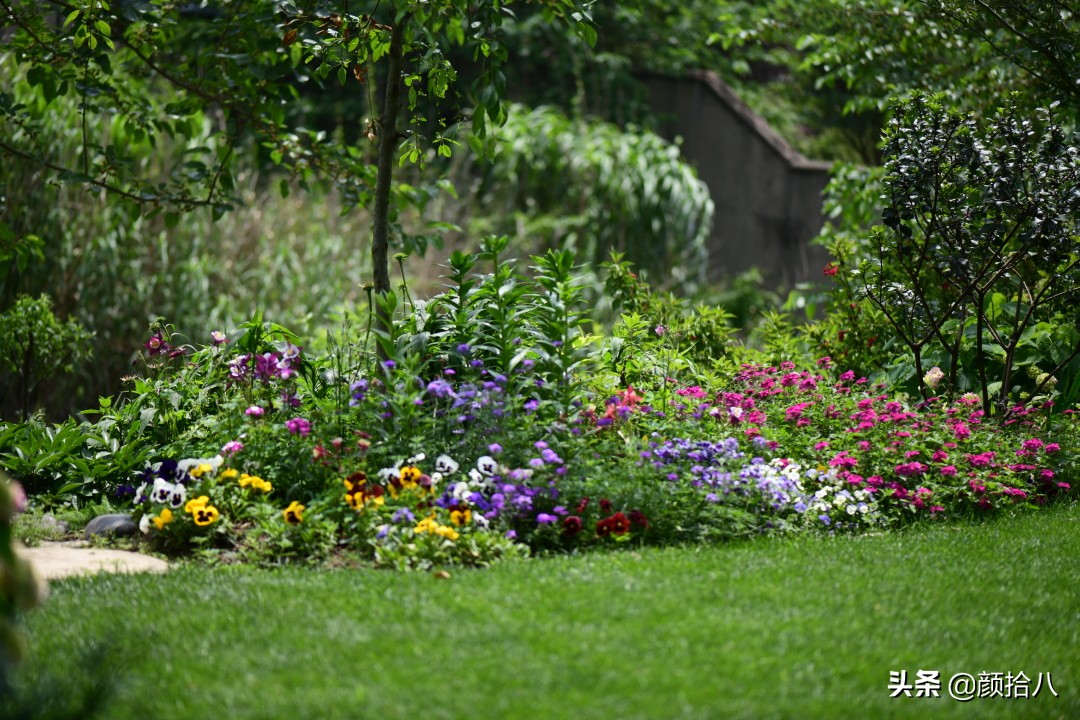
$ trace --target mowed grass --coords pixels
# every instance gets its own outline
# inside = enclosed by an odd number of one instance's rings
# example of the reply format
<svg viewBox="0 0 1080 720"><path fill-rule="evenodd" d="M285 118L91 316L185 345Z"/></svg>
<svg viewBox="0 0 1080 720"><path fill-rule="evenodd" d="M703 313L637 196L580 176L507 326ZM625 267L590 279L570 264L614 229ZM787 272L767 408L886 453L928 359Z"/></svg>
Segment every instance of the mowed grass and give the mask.
<svg viewBox="0 0 1080 720"><path fill-rule="evenodd" d="M24 670L32 678L47 668L61 677L78 677L76 659L99 640L112 644L120 684L105 716L112 718L901 718L967 717L1080 718L1080 508L1076 505L987 522L915 528L902 533L869 537L765 539L719 547L648 550L526 561L479 571L452 571L451 579L389 572L180 568L164 576L101 576L55 583L50 601L28 618L35 654ZM964 704L949 698L945 685L954 673L1023 672L1031 678L1050 671L1059 697L976 699ZM942 672L941 698L889 698L889 671L906 670L911 680L919 669Z"/></svg>

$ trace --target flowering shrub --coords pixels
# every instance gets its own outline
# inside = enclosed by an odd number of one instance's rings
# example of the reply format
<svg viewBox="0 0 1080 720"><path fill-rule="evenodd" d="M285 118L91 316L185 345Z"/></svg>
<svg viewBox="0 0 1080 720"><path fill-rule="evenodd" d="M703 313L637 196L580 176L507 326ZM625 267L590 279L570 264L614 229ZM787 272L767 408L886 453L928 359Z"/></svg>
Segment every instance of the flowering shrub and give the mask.
<svg viewBox="0 0 1080 720"><path fill-rule="evenodd" d="M93 475L95 486L132 502L135 519L152 544L170 553L192 552L216 562L372 562L380 566L421 569L449 563L477 566L524 554L629 544L716 541L755 534L800 531L855 532L1018 507L1035 507L1072 492L1078 428L1072 412L1051 414L1051 405L1015 406L1000 422L987 420L977 396L911 402L822 358L808 370L791 362L753 363L706 373L689 356L686 317L623 315L621 335L596 346L582 332L581 298L564 253L539 258L534 281L520 277L499 256L505 245L493 241L479 256L454 255L450 289L427 303L420 303L379 342L380 356L348 331L321 351L260 317L231 333L212 333L206 347L185 346L160 324L147 347L148 377L134 379L136 394L127 402L105 405L77 468L109 464L109 475ZM491 263L496 272L481 279L468 274L479 259ZM945 385L938 372L929 371L924 386Z"/></svg>

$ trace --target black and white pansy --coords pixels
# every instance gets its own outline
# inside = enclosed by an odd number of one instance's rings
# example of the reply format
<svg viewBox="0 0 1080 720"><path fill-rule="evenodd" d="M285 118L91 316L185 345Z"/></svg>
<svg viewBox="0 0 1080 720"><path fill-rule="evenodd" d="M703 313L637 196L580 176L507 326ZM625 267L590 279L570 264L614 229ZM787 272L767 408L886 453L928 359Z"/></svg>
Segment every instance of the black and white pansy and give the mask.
<svg viewBox="0 0 1080 720"><path fill-rule="evenodd" d="M498 464L491 456L485 455L478 458L476 465L476 469L484 475L488 477L494 476L498 471Z"/></svg>
<svg viewBox="0 0 1080 720"><path fill-rule="evenodd" d="M493 490L495 486L495 480L493 476L488 476L484 474L477 468L472 468L469 472L469 486L480 492L487 492Z"/></svg>
<svg viewBox="0 0 1080 720"><path fill-rule="evenodd" d="M170 500L174 492L176 486L172 483L170 483L163 479L157 478L154 482L150 497L151 501L160 504L167 504Z"/></svg>
<svg viewBox="0 0 1080 720"><path fill-rule="evenodd" d="M400 479L400 469L396 467L388 467L380 469L377 473L377 477L384 482L396 481Z"/></svg>
<svg viewBox="0 0 1080 720"><path fill-rule="evenodd" d="M160 478L155 480L150 497L152 502L169 506L173 508L178 508L184 505L186 498L186 489L181 483L170 483Z"/></svg>
<svg viewBox="0 0 1080 720"><path fill-rule="evenodd" d="M451 492L454 499L460 502L467 502L473 491L468 483L464 482L456 482L451 487Z"/></svg>
<svg viewBox="0 0 1080 720"><path fill-rule="evenodd" d="M435 471L445 476L457 472L460 466L458 462L457 462L447 454L442 454L436 458L435 465Z"/></svg>

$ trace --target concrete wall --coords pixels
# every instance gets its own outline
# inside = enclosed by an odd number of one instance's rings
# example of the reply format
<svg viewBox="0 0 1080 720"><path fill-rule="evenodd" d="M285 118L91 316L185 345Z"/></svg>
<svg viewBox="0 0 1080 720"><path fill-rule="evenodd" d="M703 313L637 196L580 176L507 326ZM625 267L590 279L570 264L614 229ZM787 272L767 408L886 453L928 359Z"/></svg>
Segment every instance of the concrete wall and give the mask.
<svg viewBox="0 0 1080 720"><path fill-rule="evenodd" d="M667 138L682 137L682 152L710 189L716 210L709 248L708 279L719 280L757 266L770 286L788 286L804 280L819 280L828 256L823 249L808 245L824 223L821 213L822 191L827 183L830 164L805 159L747 106L713 72L693 71L680 78L652 76L642 78L648 87L653 111L665 121L660 130Z"/></svg>

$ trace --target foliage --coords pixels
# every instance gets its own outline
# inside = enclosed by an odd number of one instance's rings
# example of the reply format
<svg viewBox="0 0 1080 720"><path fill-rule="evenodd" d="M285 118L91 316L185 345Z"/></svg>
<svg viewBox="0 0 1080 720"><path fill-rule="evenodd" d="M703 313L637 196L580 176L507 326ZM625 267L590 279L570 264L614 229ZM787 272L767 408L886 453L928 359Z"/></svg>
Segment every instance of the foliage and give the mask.
<svg viewBox="0 0 1080 720"><path fill-rule="evenodd" d="M146 346L146 371L125 400L103 405L99 421L65 429L74 445L48 466L56 483L78 470L80 481L59 490L133 501L134 513L153 548L222 563L365 563L422 570L444 564L479 566L528 553L656 543L697 542L793 531L855 532L901 525L919 518L963 516L1021 504L1037 505L1070 493L1077 430L1071 414L1047 418L1044 406L1016 408L1007 425L986 422L975 395L951 403L944 397L912 407L823 359L817 372L795 370L795 364L734 366L755 353L733 347L726 320L653 293L618 256L608 266L609 292L622 313L610 337L599 343L583 332L587 307L568 252L535 257L531 278L516 271L504 238L490 238L478 254L454 254L445 292L426 301L376 298L396 320L389 334L370 326L346 327L324 354L302 350L300 338L259 316L206 347L181 345L168 325L156 324ZM799 344L791 330L776 324L767 352L786 353Z"/></svg>
<svg viewBox="0 0 1080 720"><path fill-rule="evenodd" d="M61 374L71 373L74 367L90 355L92 335L75 318L61 321L53 314L51 299L44 294L36 299L25 296L20 297L10 309L0 315L0 377L8 376L14 381L3 384L13 396L0 395L0 408L17 407L23 421L27 420L43 384L57 382Z"/></svg>
<svg viewBox="0 0 1080 720"><path fill-rule="evenodd" d="M910 350L916 380L926 387L927 359L946 368L946 387L956 393L977 389L988 411L1004 412L1022 391L1030 395L1046 394L1058 373L1080 353L1080 339L1073 310L1079 289L1075 218L1080 207L1078 150L1049 110L1036 122L1011 105L982 127L973 118L945 110L938 100L917 96L898 106L886 137L883 226L874 229L872 256L861 265L861 280L868 298L889 322L896 338Z"/></svg>
<svg viewBox="0 0 1080 720"><path fill-rule="evenodd" d="M842 139L864 162L878 164L877 142L892 99L917 91L945 93L950 106L987 115L1004 102L1006 93L1019 93L1016 103L1029 110L1060 100L1067 103L1072 118L1078 110L1075 67L1071 60L1076 45L1075 8L1050 4L1035 8L1021 0L987 3L980 0L935 0L924 2L901 0L843 0L839 2L737 2L724 5L713 40L734 54L759 81L770 81L771 93L795 99L788 113L812 127L835 128L829 140ZM792 122L780 115L781 126Z"/></svg>
<svg viewBox="0 0 1080 720"><path fill-rule="evenodd" d="M15 554L12 532L12 526L16 515L24 510L26 505L26 495L20 484L9 479L6 474L0 473L0 700L11 692L11 674L15 664L26 654L27 642L22 630L17 625L18 615L43 601L47 593L47 587L38 579L29 563Z"/></svg>
<svg viewBox="0 0 1080 720"><path fill-rule="evenodd" d="M649 132L630 125L622 130L611 124L580 118L574 119L551 107L527 108L514 104L497 137L490 160L475 163L474 172L479 178L472 192L482 215L496 219L493 232L508 233L524 228L531 243L541 242L541 249L556 248L574 251L579 258L599 267L612 251L621 253L655 280L689 295L704 281L706 242L712 228L713 204L707 188L681 156L678 147Z"/></svg>
<svg viewBox="0 0 1080 720"><path fill-rule="evenodd" d="M499 3L472 4L461 1L375 3L368 15L348 6L268 0L208 11L215 24L191 18L189 6L95 2L70 9L62 23L54 23L51 11L35 2L4 2L2 15L14 31L0 60L10 76L25 75L36 96L32 102L20 103L8 92L0 93L0 123L7 129L0 153L32 162L62 180L120 197L134 215L166 213L166 223L175 224L179 212L208 206L216 219L235 204L236 147L248 137L266 149L270 159L304 181L318 177L334 180L354 203L372 206L372 269L376 291L389 291L388 248L397 210L411 200L409 191L392 193L395 162L421 162L421 134L430 113L450 94L458 74L443 51L451 46L468 46L481 70L473 89L471 146L483 153L488 121L501 125L506 116L501 101L504 80L497 70L507 54L498 33L506 14ZM303 84L321 87L328 78L365 85L385 65L381 112L367 121L366 137L374 144L376 163L355 146L305 128L292 109ZM56 157L43 121L53 100L78 97L82 139L78 158ZM142 161L160 139L177 139L181 147L204 130L200 121L210 118L211 129L204 145L185 148L165 172L148 172ZM591 45L597 37L584 9L570 0L545 3L545 19L566 18ZM454 143L445 115L435 126L432 142L439 156L450 157ZM112 116L110 134L90 137L86 120L99 114ZM413 126L407 133L398 128L402 108ZM220 58L212 73L204 71L206 57ZM388 330L389 318L379 315L380 327Z"/></svg>

